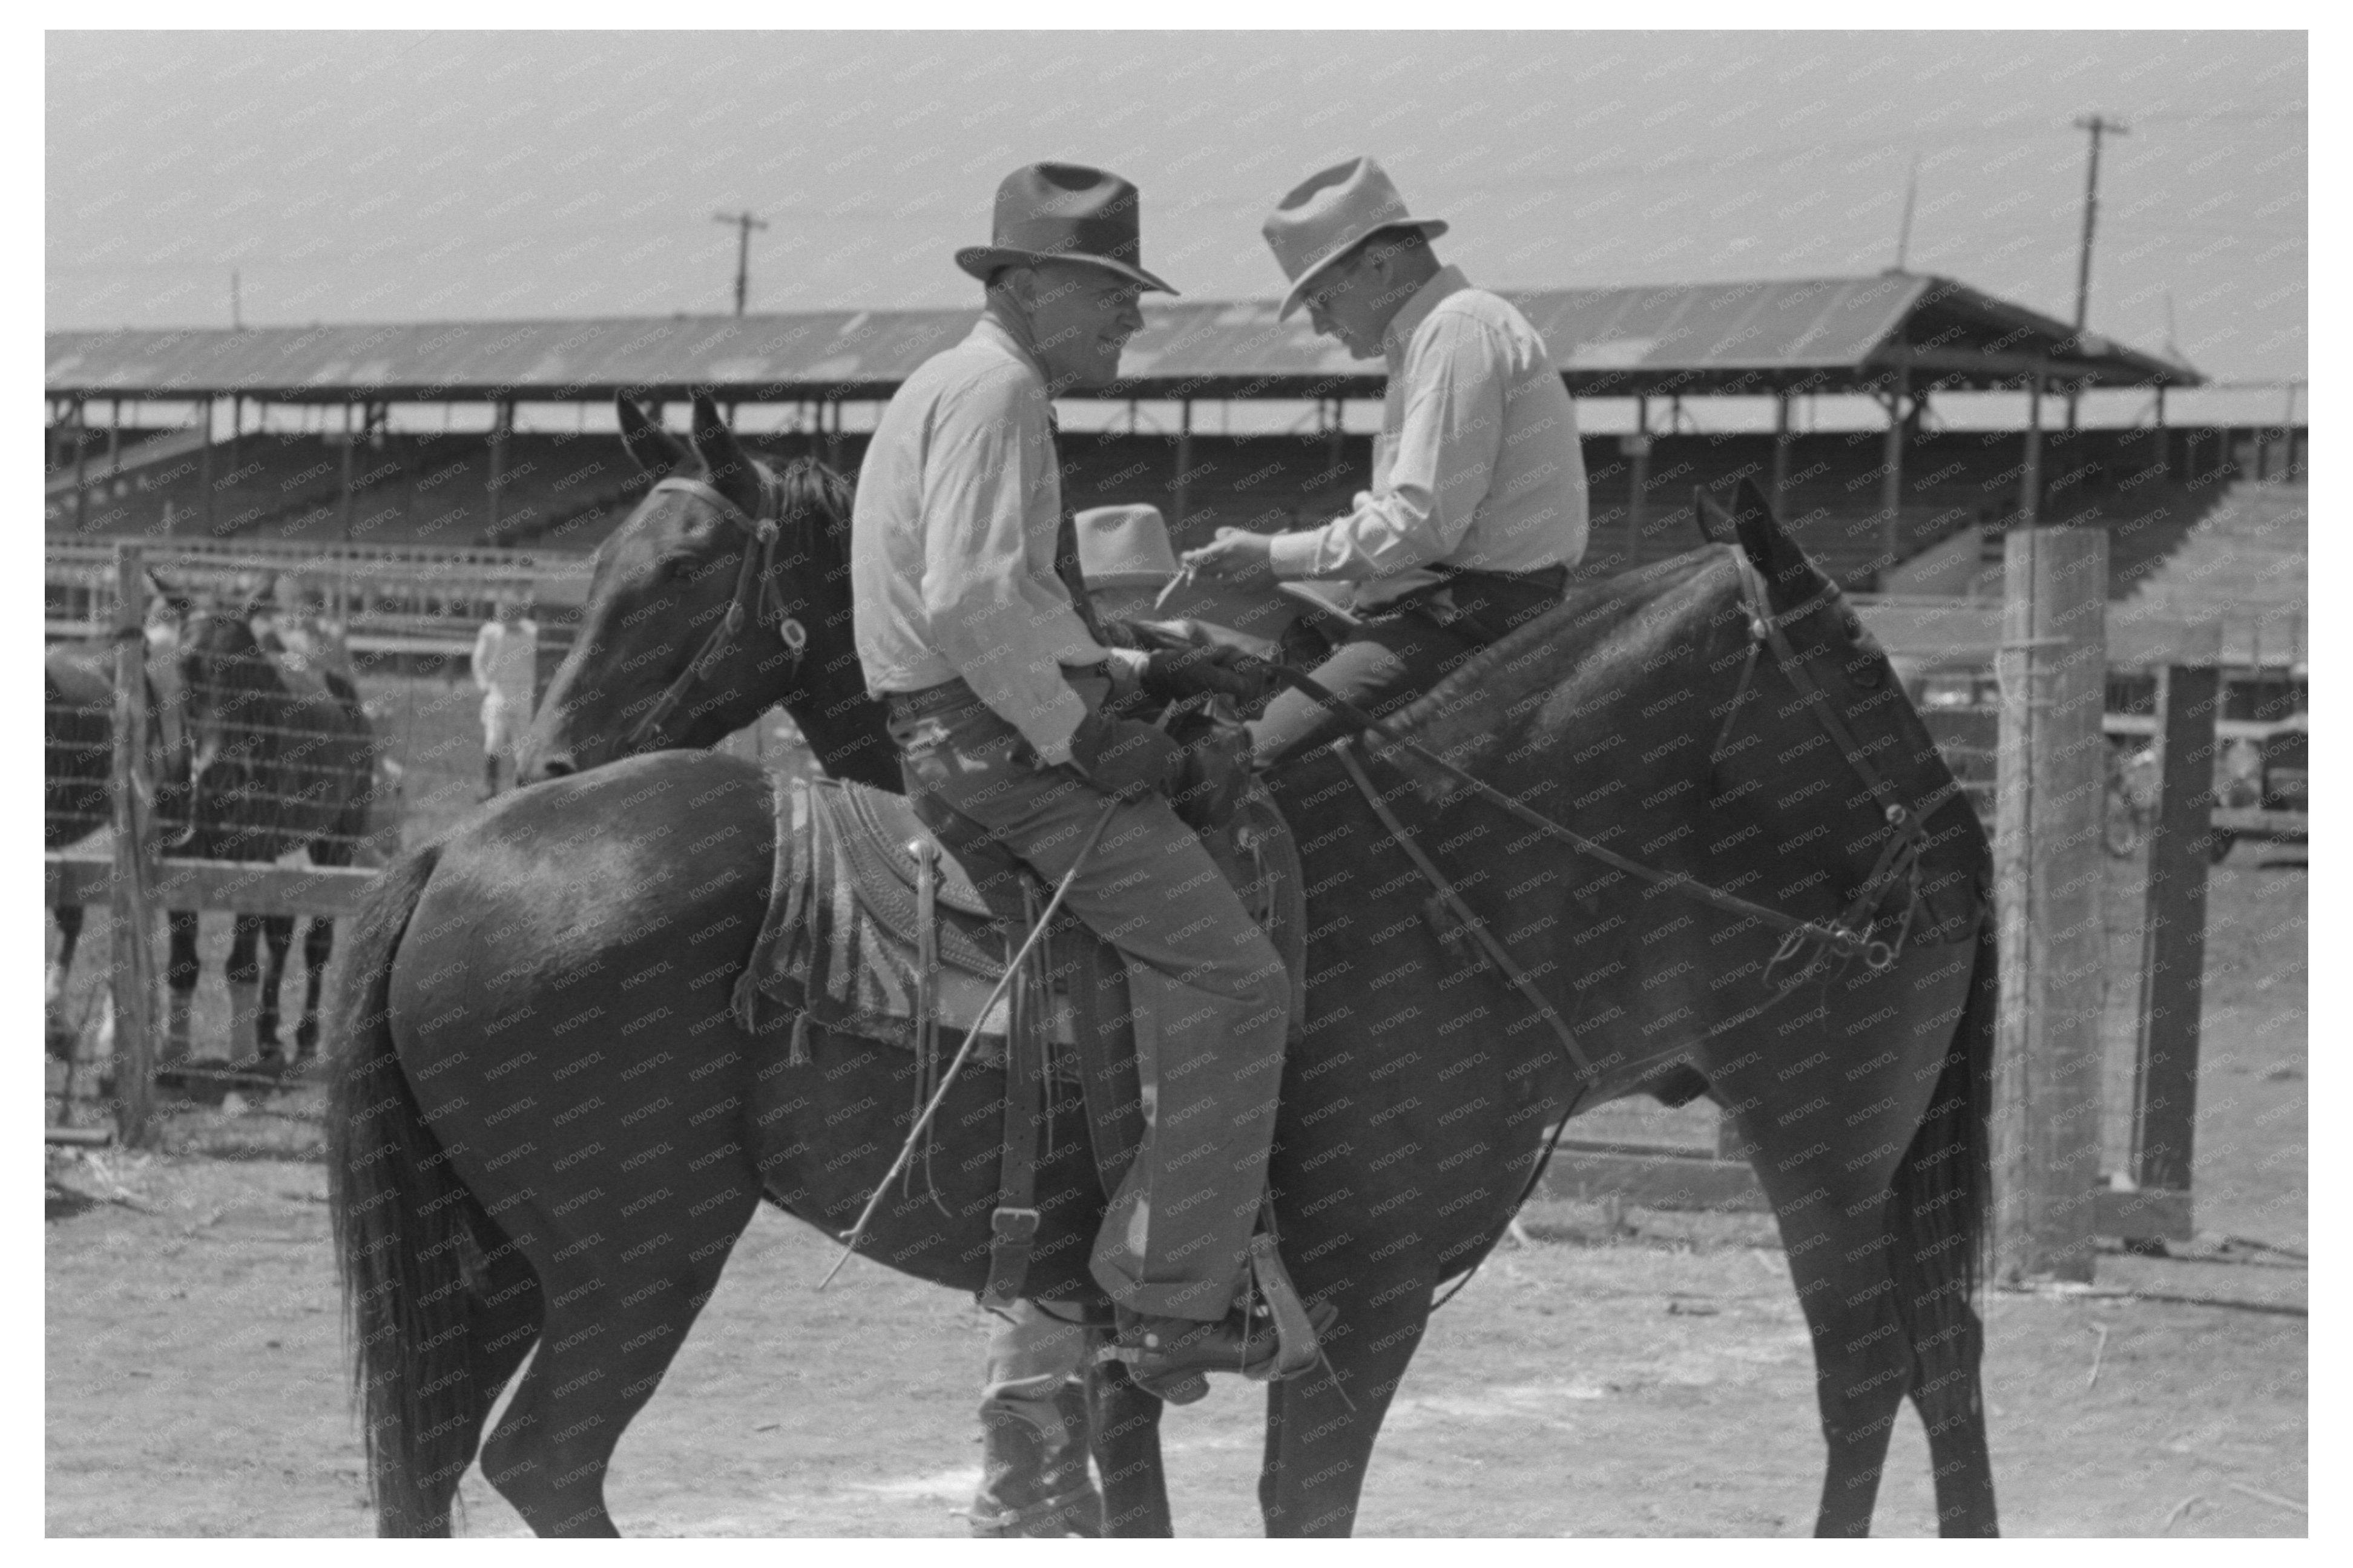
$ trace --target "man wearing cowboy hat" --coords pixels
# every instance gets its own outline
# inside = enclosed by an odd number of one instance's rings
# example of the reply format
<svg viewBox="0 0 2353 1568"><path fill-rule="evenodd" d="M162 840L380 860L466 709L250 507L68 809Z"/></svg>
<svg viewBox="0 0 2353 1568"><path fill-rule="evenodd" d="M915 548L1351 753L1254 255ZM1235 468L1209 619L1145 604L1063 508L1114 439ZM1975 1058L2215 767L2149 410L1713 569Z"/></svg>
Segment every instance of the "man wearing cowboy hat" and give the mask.
<svg viewBox="0 0 2353 1568"><path fill-rule="evenodd" d="M1280 313L1286 318L1304 304L1317 331L1340 342L1357 358L1386 357L1388 376L1371 488L1357 494L1350 512L1314 529L1263 535L1229 527L1184 559L1196 570L1230 578L1352 581L1358 624L1313 675L1333 693L1379 717L1428 690L1472 652L1556 603L1587 544L1587 487L1573 406L1537 333L1513 305L1439 262L1429 242L1448 230L1445 221L1414 217L1378 164L1362 157L1317 173L1285 196L1262 230L1292 284ZM1306 694L1285 689L1250 726L1256 765L1270 767L1351 731L1345 716Z"/></svg>
<svg viewBox="0 0 2353 1568"><path fill-rule="evenodd" d="M1137 682L1147 658L1099 641L1056 567L1063 518L1050 409L1053 396L1111 383L1145 290L1175 291L1142 267L1136 187L1096 168L1042 163L1008 175L997 193L993 244L957 251L957 265L987 286L983 315L967 338L918 367L891 401L868 448L855 497L851 559L855 639L871 691L886 701L913 807L1002 915L1018 917L1022 867L1056 885L1079 863L1067 906L1122 953L1136 1017L1139 1074L1149 1109L1145 1144L1108 1212L1090 1263L1118 1310L1120 1351L1141 1377L1197 1398L1201 1371L1271 1369L1277 1348L1271 1330L1233 1311L1264 1186L1290 992L1282 959L1165 796L1184 757L1159 729L1103 712L1106 697ZM1115 814L1082 864L1077 850L1109 807Z"/></svg>

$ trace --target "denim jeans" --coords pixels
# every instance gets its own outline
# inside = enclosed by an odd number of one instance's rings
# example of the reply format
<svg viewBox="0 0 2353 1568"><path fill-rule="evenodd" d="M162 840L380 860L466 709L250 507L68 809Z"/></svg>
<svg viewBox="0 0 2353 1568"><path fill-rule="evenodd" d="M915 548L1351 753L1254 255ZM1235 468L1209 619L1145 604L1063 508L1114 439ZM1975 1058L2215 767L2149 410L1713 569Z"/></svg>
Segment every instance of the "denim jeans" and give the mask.
<svg viewBox="0 0 2353 1568"><path fill-rule="evenodd" d="M1213 1321L1224 1316L1236 1294L1264 1185L1288 1020L1289 983L1279 955L1194 833L1158 796L1117 805L1071 767L1044 765L1019 732L955 681L891 701L891 727L914 811L965 870L994 910L1018 927L1021 866L1058 886L1106 808L1113 816L1073 881L1064 906L1122 955L1133 1013L1145 1130L1134 1164L1113 1198L1090 1261L1092 1274L1113 1300L1137 1312Z"/></svg>

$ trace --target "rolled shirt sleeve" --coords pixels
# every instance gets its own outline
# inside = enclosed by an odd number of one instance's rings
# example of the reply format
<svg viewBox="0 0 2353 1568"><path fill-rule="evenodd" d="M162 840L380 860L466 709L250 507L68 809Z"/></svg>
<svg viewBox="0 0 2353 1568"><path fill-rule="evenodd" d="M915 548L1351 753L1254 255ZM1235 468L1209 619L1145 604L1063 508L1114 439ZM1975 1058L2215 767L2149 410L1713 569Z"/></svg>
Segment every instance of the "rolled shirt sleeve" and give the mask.
<svg viewBox="0 0 2353 1568"><path fill-rule="evenodd" d="M941 405L923 477L923 609L935 650L992 709L1018 726L1046 763L1069 761L1071 736L1086 715L1085 705L1062 677L1061 667L1098 663L1106 653L1091 637L1051 567L1060 514L1059 473L1043 394L1024 385L1023 372L1009 366L976 380Z"/></svg>
<svg viewBox="0 0 2353 1568"><path fill-rule="evenodd" d="M1443 559L1458 547L1493 483L1502 444L1509 370L1504 347L1483 323L1463 313L1433 316L1427 331L1417 334L1402 368L1407 401L1385 482L1376 491L1357 493L1352 511L1316 529L1277 535L1271 542L1271 561L1278 578L1381 578Z"/></svg>

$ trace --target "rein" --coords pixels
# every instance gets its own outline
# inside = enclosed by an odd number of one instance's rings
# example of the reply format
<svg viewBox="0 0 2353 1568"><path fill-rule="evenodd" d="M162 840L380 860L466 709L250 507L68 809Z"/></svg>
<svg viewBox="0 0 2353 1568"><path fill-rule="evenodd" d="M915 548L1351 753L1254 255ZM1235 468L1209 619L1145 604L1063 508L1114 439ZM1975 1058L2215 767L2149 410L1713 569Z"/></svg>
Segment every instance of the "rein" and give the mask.
<svg viewBox="0 0 2353 1568"><path fill-rule="evenodd" d="M781 529L782 484L756 463L752 467L760 485L759 514L750 515L715 487L699 479L673 475L657 482L648 498L666 493L693 496L716 509L747 535L727 612L684 669L658 697L630 732L626 747L630 752L662 748L665 726L690 690L707 678L751 619L776 625L780 641L791 654L796 680L808 641L806 629L789 614L776 580L776 547Z"/></svg>

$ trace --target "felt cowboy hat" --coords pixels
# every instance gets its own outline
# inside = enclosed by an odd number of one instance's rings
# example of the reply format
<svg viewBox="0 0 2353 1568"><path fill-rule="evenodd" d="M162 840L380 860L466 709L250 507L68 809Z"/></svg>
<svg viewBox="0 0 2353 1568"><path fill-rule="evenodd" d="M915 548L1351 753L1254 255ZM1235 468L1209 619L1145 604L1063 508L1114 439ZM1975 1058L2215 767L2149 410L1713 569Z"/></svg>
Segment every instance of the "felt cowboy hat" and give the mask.
<svg viewBox="0 0 2353 1568"><path fill-rule="evenodd" d="M1254 588L1211 577L1195 577L1178 582L1179 567L1160 511L1150 504L1103 506L1074 514L1082 577L1099 613L1106 618L1140 620L1196 620L1273 644L1283 625L1298 614L1300 607L1269 587Z"/></svg>
<svg viewBox="0 0 2353 1568"><path fill-rule="evenodd" d="M1140 267L1140 193L1133 184L1100 169L1069 164L1043 163L1019 168L1005 178L996 195L991 244L960 249L954 257L960 269L985 282L997 268L1057 260L1098 265L1152 291L1177 293L1171 286Z"/></svg>
<svg viewBox="0 0 2353 1568"><path fill-rule="evenodd" d="M1290 192L1262 226L1262 234L1293 285L1281 306L1279 319L1292 315L1319 275L1366 238L1379 230L1402 227L1418 228L1429 239L1443 235L1450 226L1443 220L1414 218L1387 173L1371 157L1359 157L1318 172Z"/></svg>

